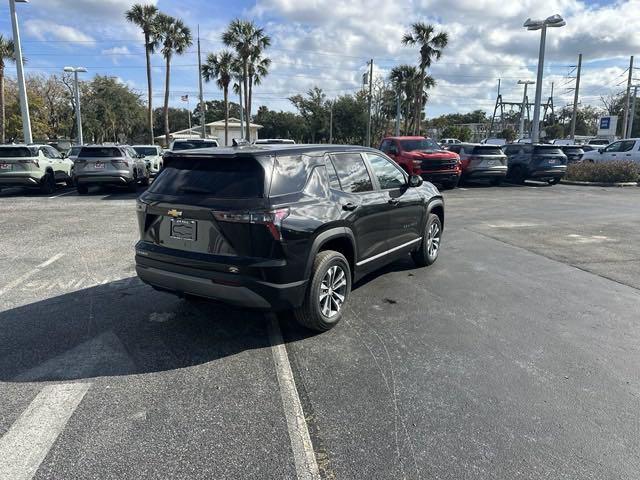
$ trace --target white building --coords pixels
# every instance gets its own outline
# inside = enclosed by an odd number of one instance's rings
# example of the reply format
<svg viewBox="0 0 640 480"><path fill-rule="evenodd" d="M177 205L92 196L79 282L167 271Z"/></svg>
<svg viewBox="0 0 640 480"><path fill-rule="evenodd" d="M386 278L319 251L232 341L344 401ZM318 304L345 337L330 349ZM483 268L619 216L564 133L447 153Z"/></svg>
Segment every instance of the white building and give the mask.
<svg viewBox="0 0 640 480"><path fill-rule="evenodd" d="M224 119L205 124L206 138L217 140L220 146L225 146L225 131L224 127L225 123ZM195 126L190 129L186 129L171 133L170 136L171 141L177 139L201 138L201 126ZM228 145L231 145L233 139L239 139L243 137L240 127L240 122L238 119L231 117L228 122ZM250 141L252 142L258 139L258 131L262 128L262 125L250 123ZM155 138L160 143L164 143L165 135L159 135Z"/></svg>

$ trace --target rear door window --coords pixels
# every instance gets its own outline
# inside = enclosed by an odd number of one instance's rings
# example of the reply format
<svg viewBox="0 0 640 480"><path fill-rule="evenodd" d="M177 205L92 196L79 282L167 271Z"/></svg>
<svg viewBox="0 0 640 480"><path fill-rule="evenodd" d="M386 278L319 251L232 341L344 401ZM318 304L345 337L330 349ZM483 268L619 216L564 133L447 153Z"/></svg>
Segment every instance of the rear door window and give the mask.
<svg viewBox="0 0 640 480"><path fill-rule="evenodd" d="M359 193L373 191L373 185L370 176L360 153L341 153L333 155L333 162L343 190L350 193Z"/></svg>
<svg viewBox="0 0 640 480"><path fill-rule="evenodd" d="M260 198L264 196L264 170L259 162L253 158L173 158L152 184L148 191L157 194L177 196L193 196L209 198L230 199L241 199Z"/></svg>

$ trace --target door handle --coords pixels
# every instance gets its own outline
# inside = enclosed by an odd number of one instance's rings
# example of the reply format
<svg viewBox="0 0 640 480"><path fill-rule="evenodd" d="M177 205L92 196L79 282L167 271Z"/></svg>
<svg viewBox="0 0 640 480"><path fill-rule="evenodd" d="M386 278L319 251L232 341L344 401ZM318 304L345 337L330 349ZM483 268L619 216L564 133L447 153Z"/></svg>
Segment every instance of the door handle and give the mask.
<svg viewBox="0 0 640 480"><path fill-rule="evenodd" d="M351 202L349 202L347 203L342 205L342 209L346 211L352 211L356 209L357 207L357 205Z"/></svg>
<svg viewBox="0 0 640 480"><path fill-rule="evenodd" d="M399 200L392 198L391 197L388 201L388 203L395 206L399 204L400 203Z"/></svg>

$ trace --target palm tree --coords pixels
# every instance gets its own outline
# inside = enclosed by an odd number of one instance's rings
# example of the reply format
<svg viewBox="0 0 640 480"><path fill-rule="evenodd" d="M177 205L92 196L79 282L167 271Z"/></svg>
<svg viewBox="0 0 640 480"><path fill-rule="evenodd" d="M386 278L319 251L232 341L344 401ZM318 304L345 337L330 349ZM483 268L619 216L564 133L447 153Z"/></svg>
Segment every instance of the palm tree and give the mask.
<svg viewBox="0 0 640 480"><path fill-rule="evenodd" d="M152 90L151 57L158 45L158 40L155 29L156 23L156 18L159 12L156 6L135 4L125 13L125 17L129 22L133 23L142 29L144 36L146 59L146 68L148 92L148 124L150 139L150 143L154 144L153 121Z"/></svg>
<svg viewBox="0 0 640 480"><path fill-rule="evenodd" d="M4 80L4 70L6 61L15 61L15 46L13 40L6 39L0 34L0 112L0 131L1 143L5 143L6 138L5 107Z"/></svg>
<svg viewBox="0 0 640 480"><path fill-rule="evenodd" d="M234 67L235 57L229 50L224 50L217 54L209 54L205 62L202 66L202 77L208 82L214 78L218 86L223 91L225 110L225 146L228 145L228 130L229 108L228 93L230 84L234 74Z"/></svg>
<svg viewBox="0 0 640 480"><path fill-rule="evenodd" d="M418 45L420 48L420 60L419 65L420 71L419 82L420 84L415 96L416 120L414 133L419 134L422 114L422 107L421 107L424 90L424 84L426 69L430 67L434 58L437 62L441 57L442 51L448 43L448 34L444 32L435 33L435 26L419 22L411 25L410 31L404 34L402 41L402 45Z"/></svg>
<svg viewBox="0 0 640 480"><path fill-rule="evenodd" d="M246 140L250 140L250 128L251 108L249 90L252 59L259 59L264 49L270 45L271 41L262 28L259 28L252 22L236 19L231 22L222 36L223 43L235 50L242 67L242 89L245 95L244 98L245 109L247 116Z"/></svg>
<svg viewBox="0 0 640 480"><path fill-rule="evenodd" d="M401 105L404 118L404 132L407 136L414 124L415 117L411 116L411 107L414 103L416 87L419 74L417 67L410 65L400 65L393 68L390 73L390 79L396 91L404 94L404 99Z"/></svg>
<svg viewBox="0 0 640 480"><path fill-rule="evenodd" d="M257 51L255 55L251 57L249 65L249 89L247 94L248 98L249 112L251 112L252 105L253 85L257 86L261 84L264 77L268 74L268 70L271 64L271 60L261 56L262 51Z"/></svg>
<svg viewBox="0 0 640 480"><path fill-rule="evenodd" d="M161 47L161 51L166 63L165 85L164 108L164 118L165 140L168 147L170 140L169 115L170 71L170 66L173 55L180 55L184 53L188 47L192 45L192 37L190 29L180 20L164 14L159 13L156 18L156 30Z"/></svg>

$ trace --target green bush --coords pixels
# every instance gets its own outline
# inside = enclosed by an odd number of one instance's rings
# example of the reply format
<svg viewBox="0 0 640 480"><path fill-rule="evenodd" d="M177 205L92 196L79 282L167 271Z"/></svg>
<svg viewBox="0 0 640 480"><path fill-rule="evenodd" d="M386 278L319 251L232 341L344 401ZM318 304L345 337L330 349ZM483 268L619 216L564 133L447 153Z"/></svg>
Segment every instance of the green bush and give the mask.
<svg viewBox="0 0 640 480"><path fill-rule="evenodd" d="M566 179L574 181L597 182L615 183L616 182L638 182L640 174L640 169L638 164L630 161L614 161L610 162L598 163L587 162L575 163L568 165Z"/></svg>

